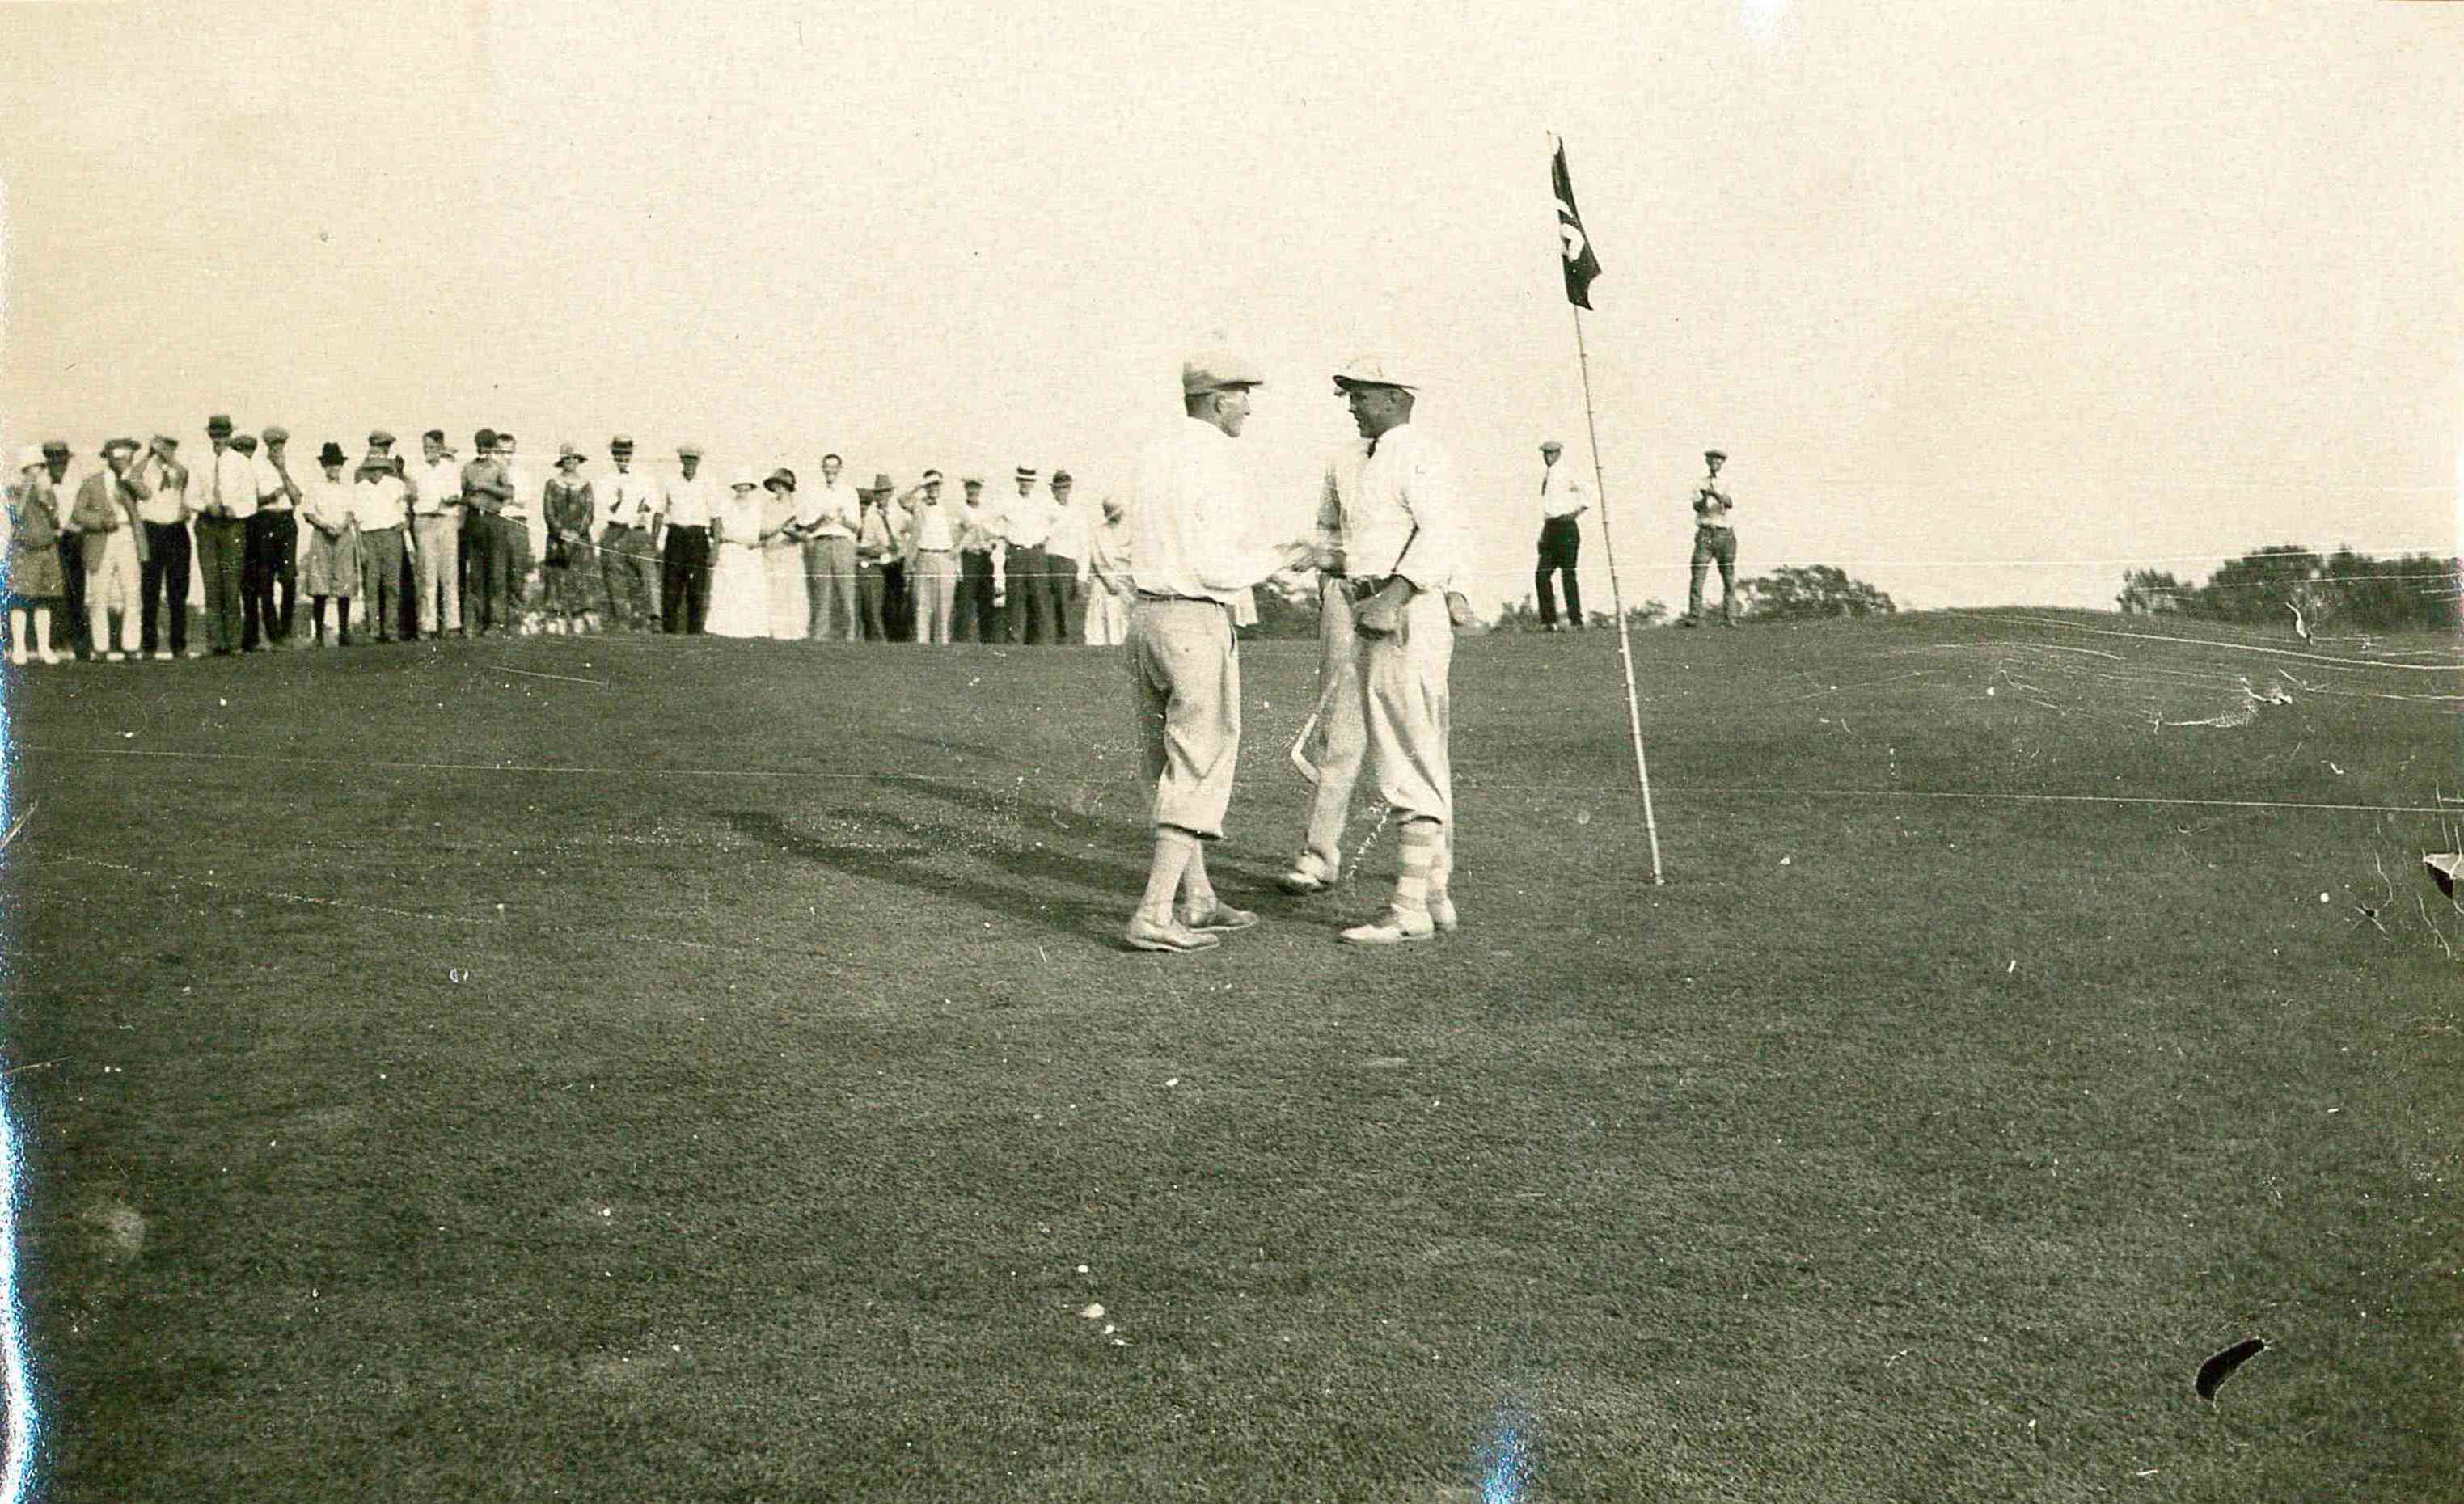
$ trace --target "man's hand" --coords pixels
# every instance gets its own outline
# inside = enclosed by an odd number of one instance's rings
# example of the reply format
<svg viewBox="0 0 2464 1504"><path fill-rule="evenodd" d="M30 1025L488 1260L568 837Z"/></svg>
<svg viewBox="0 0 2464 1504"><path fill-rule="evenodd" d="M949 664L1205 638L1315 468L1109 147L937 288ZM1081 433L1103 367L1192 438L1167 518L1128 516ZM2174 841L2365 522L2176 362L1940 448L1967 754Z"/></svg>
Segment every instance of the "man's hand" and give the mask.
<svg viewBox="0 0 2464 1504"><path fill-rule="evenodd" d="M1398 576L1392 579L1373 595L1355 605L1353 615L1356 630L1375 634L1392 633L1401 626L1403 610L1417 591L1408 580Z"/></svg>

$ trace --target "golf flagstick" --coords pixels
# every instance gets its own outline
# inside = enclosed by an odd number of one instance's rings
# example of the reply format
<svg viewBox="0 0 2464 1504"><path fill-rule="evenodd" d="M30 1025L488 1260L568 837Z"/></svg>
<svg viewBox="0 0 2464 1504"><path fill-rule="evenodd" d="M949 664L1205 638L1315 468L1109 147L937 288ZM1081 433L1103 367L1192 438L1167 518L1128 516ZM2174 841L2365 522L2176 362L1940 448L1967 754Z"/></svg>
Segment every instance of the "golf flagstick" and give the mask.
<svg viewBox="0 0 2464 1504"><path fill-rule="evenodd" d="M1552 161L1552 184L1556 197L1562 255L1566 264L1568 299L1573 319L1584 396L1586 420L1599 501L1603 547L1608 558L1631 739L1644 809L1654 885L1664 885L1644 747L1641 736L1627 619L1623 606L1597 439L1587 351L1583 337L1582 313L1588 306L1588 284L1599 270L1575 210L1561 141L1557 143Z"/></svg>

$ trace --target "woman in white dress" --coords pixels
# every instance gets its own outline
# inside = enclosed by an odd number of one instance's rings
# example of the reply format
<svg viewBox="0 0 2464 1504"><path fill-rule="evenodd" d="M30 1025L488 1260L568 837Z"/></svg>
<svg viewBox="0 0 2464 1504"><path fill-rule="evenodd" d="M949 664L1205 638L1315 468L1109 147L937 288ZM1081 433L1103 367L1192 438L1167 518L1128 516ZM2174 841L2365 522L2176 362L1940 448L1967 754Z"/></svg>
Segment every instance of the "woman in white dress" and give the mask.
<svg viewBox="0 0 2464 1504"><path fill-rule="evenodd" d="M714 508L711 530L713 557L706 631L713 635L756 639L769 635L766 580L760 539L763 508L758 483L750 472L738 472L731 483L731 496Z"/></svg>
<svg viewBox="0 0 2464 1504"><path fill-rule="evenodd" d="M795 526L797 480L792 471L783 467L775 470L765 482L766 498L762 506L761 541L766 579L769 636L784 640L803 640L809 630L808 584L804 572L802 532Z"/></svg>

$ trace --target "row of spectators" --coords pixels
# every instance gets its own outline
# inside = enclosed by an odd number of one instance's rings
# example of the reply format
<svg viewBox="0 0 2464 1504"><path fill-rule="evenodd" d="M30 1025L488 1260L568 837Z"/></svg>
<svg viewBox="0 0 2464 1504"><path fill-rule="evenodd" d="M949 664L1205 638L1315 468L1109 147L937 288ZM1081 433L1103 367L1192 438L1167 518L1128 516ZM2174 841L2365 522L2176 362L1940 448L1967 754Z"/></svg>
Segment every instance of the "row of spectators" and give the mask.
<svg viewBox="0 0 2464 1504"><path fill-rule="evenodd" d="M72 451L61 441L20 452L6 501L10 652L14 663L187 657L423 637L526 632L656 631L820 640L1117 644L1132 593L1118 506L1075 503L1069 473L1016 469L1015 494L988 503L980 476L961 477L962 498L946 501L937 469L902 490L884 474L868 486L847 480L841 456L826 453L809 483L786 467L735 473L723 488L703 470L704 450L686 442L666 475L637 468L634 441L614 435L602 467L568 443L543 481L521 467L514 434L481 429L466 460L441 430L424 433L416 459L397 454L394 435L376 429L357 461L331 440L300 466L280 426L249 435L218 414L206 427L210 451L185 464L171 435L108 441L87 473L71 480ZM205 643L188 644L190 590L202 593ZM53 641L56 608L68 641Z"/></svg>

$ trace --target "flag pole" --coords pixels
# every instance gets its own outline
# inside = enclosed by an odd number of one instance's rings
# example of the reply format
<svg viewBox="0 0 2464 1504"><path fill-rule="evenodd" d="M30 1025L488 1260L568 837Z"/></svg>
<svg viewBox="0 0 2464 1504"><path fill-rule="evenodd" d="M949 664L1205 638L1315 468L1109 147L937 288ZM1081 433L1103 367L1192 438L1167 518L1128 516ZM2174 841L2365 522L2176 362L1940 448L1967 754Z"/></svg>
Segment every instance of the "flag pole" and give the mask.
<svg viewBox="0 0 2464 1504"><path fill-rule="evenodd" d="M1599 453L1580 305L1569 303L1573 319L1584 394L1587 430L1594 463L1596 493L1599 497L1602 543L1608 559L1631 740L1644 809L1654 885L1664 885L1664 881L1640 723L1626 612L1623 607L1613 540L1610 535L1609 509Z"/></svg>

